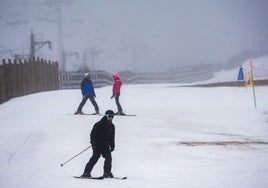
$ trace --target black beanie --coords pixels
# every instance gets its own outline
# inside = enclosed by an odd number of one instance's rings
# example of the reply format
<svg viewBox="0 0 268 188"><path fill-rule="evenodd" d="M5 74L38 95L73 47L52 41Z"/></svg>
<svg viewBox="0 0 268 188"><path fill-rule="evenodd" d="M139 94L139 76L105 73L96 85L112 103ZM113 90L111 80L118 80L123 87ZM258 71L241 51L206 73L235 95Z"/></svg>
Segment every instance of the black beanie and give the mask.
<svg viewBox="0 0 268 188"><path fill-rule="evenodd" d="M107 110L105 113L105 115L114 115L114 112L111 110Z"/></svg>

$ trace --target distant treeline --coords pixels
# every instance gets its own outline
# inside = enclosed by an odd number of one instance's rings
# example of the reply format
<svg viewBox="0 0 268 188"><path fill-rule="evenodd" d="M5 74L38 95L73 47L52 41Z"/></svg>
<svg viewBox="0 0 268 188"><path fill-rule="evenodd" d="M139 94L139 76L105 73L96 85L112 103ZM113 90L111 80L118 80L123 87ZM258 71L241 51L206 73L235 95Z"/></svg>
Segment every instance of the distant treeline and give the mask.
<svg viewBox="0 0 268 188"><path fill-rule="evenodd" d="M38 59L20 60L11 62L10 58L7 63L5 59L2 60L2 64L0 66L0 104L12 98L38 92L45 91L55 90L59 89L58 70L58 62L45 61L42 59L36 58Z"/></svg>

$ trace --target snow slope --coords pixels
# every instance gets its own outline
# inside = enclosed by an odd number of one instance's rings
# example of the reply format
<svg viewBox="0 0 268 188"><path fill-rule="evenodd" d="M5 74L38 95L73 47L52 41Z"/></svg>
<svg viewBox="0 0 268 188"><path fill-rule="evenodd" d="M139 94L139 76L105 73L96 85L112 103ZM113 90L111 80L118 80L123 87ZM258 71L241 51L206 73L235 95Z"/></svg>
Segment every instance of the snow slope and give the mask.
<svg viewBox="0 0 268 188"><path fill-rule="evenodd" d="M201 88L174 87L177 85L163 84L153 84L149 85L124 85L122 89L121 103L125 112L131 114L136 114L136 117L115 117L114 122L116 126L116 148L113 154L113 174L119 176L128 176L127 180L115 180L107 179L102 181L73 179L73 175L81 175L92 151L88 150L62 167L59 165L89 146L89 136L92 125L102 117L98 116L82 116L66 115L75 111L81 99L80 90L64 90L39 93L13 99L0 105L0 187L7 188L57 188L91 187L98 188L146 188L150 187L159 188L170 187L199 188L235 188L239 187L248 188L266 188L268 184L268 87L255 87L256 95L257 109L254 105L252 88L235 88L231 87ZM97 101L102 112L108 109L116 110L115 102L109 98L111 94L111 86L102 88L96 89ZM103 159L100 159L91 174L97 176L102 175ZM93 112L93 107L88 101L83 110L85 112Z"/></svg>
<svg viewBox="0 0 268 188"><path fill-rule="evenodd" d="M250 72L250 60L253 64L253 68L254 67L253 71L254 77L255 80L259 80L268 79L268 56L263 56L254 59L248 60L242 63L241 64L244 70L245 71ZM236 69L225 71L221 71L214 74L213 78L205 81L206 83L217 82L233 81L237 81L238 74L239 70L239 67Z"/></svg>

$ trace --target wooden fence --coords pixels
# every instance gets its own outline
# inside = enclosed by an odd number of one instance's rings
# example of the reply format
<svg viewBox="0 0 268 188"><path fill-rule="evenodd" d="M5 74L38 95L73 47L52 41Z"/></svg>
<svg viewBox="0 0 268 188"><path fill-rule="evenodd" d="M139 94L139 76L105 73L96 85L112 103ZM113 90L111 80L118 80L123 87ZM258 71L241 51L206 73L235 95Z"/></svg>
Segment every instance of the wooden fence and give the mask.
<svg viewBox="0 0 268 188"><path fill-rule="evenodd" d="M80 88L81 81L84 79L84 72L66 71L63 71L59 72L59 83L60 89L76 89ZM92 71L90 72L91 76L91 79L95 88L98 88L113 84L112 74L109 73L104 71Z"/></svg>
<svg viewBox="0 0 268 188"><path fill-rule="evenodd" d="M197 81L207 80L213 76L212 71L210 67L205 67L205 66L198 69L194 68L183 70L182 69L171 72L153 73L133 73L128 71L124 72L119 72L120 77L124 84L138 84L161 83L189 83ZM59 72L60 89L76 89L80 88L80 84L84 76L84 72L74 72L70 71L68 72ZM111 85L113 84L112 74L104 71L90 71L91 79L93 83L95 88Z"/></svg>
<svg viewBox="0 0 268 188"><path fill-rule="evenodd" d="M14 61L13 62L9 59L7 63L5 59L2 60L2 64L0 66L0 104L12 98L29 94L44 91L55 90L59 89L58 70L58 62L45 61L42 59L37 58L37 59L24 60Z"/></svg>

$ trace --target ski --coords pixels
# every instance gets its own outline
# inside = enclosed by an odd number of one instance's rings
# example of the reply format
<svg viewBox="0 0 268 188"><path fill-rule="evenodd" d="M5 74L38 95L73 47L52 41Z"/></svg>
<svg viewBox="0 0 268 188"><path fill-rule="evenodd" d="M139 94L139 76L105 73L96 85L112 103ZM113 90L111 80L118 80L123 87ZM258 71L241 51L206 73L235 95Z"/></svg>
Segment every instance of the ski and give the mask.
<svg viewBox="0 0 268 188"><path fill-rule="evenodd" d="M116 116L137 116L133 114L123 114L121 115L117 114L113 115Z"/></svg>
<svg viewBox="0 0 268 188"><path fill-rule="evenodd" d="M94 115L92 116L97 115L102 115L104 114L99 114L91 113L77 114L73 114L69 113L68 115L78 115L76 116L83 115Z"/></svg>
<svg viewBox="0 0 268 188"><path fill-rule="evenodd" d="M114 177L110 179L116 179L123 180L127 179L127 177Z"/></svg>
<svg viewBox="0 0 268 188"><path fill-rule="evenodd" d="M93 115L94 116L95 115L104 116L104 114L100 113L99 114L91 113L77 114L70 114L70 113L67 115L78 115L76 116L83 115L81 116L86 115ZM131 114L124 114L118 115L120 114L116 114L113 116L133 116L133 117L137 115Z"/></svg>
<svg viewBox="0 0 268 188"><path fill-rule="evenodd" d="M105 178L103 176L97 177L84 177L78 176L74 176L74 178L83 179L93 179L98 180L102 180Z"/></svg>
<svg viewBox="0 0 268 188"><path fill-rule="evenodd" d="M109 179L113 179L124 180L128 178L126 177L117 177L109 178L111 177L107 178L102 177L104 176L96 177L88 177L74 176L74 178L83 179L87 179L100 180Z"/></svg>

